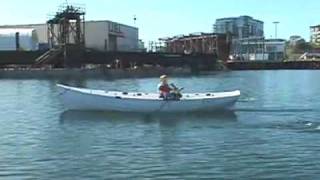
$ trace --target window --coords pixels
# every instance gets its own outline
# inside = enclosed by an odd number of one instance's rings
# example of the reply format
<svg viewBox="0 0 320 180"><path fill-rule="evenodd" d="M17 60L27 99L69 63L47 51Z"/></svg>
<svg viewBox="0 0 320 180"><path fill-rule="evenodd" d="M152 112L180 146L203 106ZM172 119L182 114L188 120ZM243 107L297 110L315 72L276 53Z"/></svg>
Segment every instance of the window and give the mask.
<svg viewBox="0 0 320 180"><path fill-rule="evenodd" d="M267 45L266 47L266 51L269 52L275 52L277 50L276 46L272 45Z"/></svg>
<svg viewBox="0 0 320 180"><path fill-rule="evenodd" d="M120 24L112 22L110 22L109 25L109 30L110 32L121 33L121 31Z"/></svg>

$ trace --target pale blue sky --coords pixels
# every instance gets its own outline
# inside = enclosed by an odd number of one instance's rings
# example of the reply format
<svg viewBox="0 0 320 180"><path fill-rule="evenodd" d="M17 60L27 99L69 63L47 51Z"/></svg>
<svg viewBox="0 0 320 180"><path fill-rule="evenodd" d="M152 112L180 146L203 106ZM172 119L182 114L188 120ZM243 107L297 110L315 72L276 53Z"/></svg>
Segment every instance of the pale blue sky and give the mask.
<svg viewBox="0 0 320 180"><path fill-rule="evenodd" d="M134 25L133 16L137 15L137 21L136 25L140 30L140 38L146 41L155 40L161 37L171 36L181 34L186 34L194 32L211 32L213 24L217 18L245 15L248 15L265 22L265 36L270 37L274 35L274 28L273 21L280 21L278 37L287 39L291 35L300 35L309 40L309 26L320 24L319 12L320 0L77 0L69 1L87 5L86 6L87 11L86 20L110 20L130 25ZM1 1L0 11L1 13L0 24L39 23L45 22L49 13L54 13L58 5L66 1L64 0L30 0L26 1L18 0L11 0L9 1Z"/></svg>

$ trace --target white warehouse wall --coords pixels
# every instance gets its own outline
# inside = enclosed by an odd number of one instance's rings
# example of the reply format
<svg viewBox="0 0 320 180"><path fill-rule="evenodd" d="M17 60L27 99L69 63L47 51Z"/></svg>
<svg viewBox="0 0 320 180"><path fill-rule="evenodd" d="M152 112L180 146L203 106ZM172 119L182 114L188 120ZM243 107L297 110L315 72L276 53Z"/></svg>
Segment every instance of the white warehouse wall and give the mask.
<svg viewBox="0 0 320 180"><path fill-rule="evenodd" d="M118 38L118 49L122 51L133 51L131 50L137 51L138 49L139 41L138 30L139 29L124 25L122 25L121 24L120 29L124 36L123 38Z"/></svg>
<svg viewBox="0 0 320 180"><path fill-rule="evenodd" d="M21 28L15 29L17 28L12 29L2 28L4 29L0 29L0 51L15 51L17 50L17 46L16 42L17 40L16 33L19 33L19 40L20 50L27 51L37 51L39 47L38 39L37 34L35 30L30 28L26 29L27 28Z"/></svg>
<svg viewBox="0 0 320 180"><path fill-rule="evenodd" d="M108 29L107 22L103 21L90 21L85 23L86 28L85 26L85 34L86 38L85 40L86 46L87 48L91 48L97 50L104 51L105 49L105 44L107 40L108 42Z"/></svg>
<svg viewBox="0 0 320 180"><path fill-rule="evenodd" d="M23 28L34 29L36 32L38 37L39 43L46 43L48 42L47 35L47 25L45 24L27 24L25 25L8 25L0 26L0 29L13 28Z"/></svg>

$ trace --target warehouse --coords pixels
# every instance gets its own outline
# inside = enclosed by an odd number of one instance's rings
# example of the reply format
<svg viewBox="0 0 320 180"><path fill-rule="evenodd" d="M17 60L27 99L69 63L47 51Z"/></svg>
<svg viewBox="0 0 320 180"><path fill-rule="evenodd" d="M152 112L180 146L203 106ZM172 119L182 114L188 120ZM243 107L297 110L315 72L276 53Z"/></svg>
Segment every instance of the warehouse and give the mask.
<svg viewBox="0 0 320 180"><path fill-rule="evenodd" d="M138 28L118 23L106 20L102 21L85 21L85 42L86 48L102 51L118 51L133 52L138 51L139 38L138 35ZM39 45L39 49L49 49L48 40L48 24L27 24L25 25L8 25L0 26L0 30L9 28L14 29L33 29L37 34Z"/></svg>
<svg viewBox="0 0 320 180"><path fill-rule="evenodd" d="M4 29L0 29L0 50L3 51L14 51L18 50L27 51L34 51L38 50L38 39L37 35L36 30L32 29L24 29L20 28L18 29L2 28Z"/></svg>

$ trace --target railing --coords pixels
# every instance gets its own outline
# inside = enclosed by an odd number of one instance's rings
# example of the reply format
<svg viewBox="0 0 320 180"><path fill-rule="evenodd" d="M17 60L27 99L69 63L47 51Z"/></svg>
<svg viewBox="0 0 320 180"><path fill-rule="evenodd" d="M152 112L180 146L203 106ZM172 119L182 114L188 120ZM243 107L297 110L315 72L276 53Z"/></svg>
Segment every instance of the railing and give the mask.
<svg viewBox="0 0 320 180"><path fill-rule="evenodd" d="M38 65L48 63L59 55L63 52L62 48L59 48L55 49L51 49L46 52L35 60L35 64Z"/></svg>

